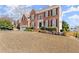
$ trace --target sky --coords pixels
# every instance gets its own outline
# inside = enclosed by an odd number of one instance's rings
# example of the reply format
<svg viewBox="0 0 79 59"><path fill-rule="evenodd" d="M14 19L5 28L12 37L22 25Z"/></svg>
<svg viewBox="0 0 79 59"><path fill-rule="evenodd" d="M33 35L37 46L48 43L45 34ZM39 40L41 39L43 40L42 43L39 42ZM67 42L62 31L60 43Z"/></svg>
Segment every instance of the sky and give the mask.
<svg viewBox="0 0 79 59"><path fill-rule="evenodd" d="M61 6L62 8L62 19L67 22L70 26L71 27L79 26L79 5L65 5Z"/></svg>
<svg viewBox="0 0 79 59"><path fill-rule="evenodd" d="M28 14L32 9L39 10L43 9L48 8L48 5L0 5L0 17L9 17L13 19L13 20L17 20L21 18L23 14ZM66 21L68 23L70 27L78 26L79 24L79 5L63 5L61 6L62 14L62 20Z"/></svg>

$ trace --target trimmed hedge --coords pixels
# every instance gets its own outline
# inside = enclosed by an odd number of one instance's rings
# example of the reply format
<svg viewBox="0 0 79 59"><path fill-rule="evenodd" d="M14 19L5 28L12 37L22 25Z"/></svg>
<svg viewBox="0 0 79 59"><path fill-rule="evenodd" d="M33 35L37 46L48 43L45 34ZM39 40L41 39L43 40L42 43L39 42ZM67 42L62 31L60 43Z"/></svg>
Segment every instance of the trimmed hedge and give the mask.
<svg viewBox="0 0 79 59"><path fill-rule="evenodd" d="M40 27L41 30L46 30L46 28L44 27Z"/></svg>
<svg viewBox="0 0 79 59"><path fill-rule="evenodd" d="M56 28L50 27L46 28L44 27L39 28L42 30L46 30L52 32L52 31L56 31Z"/></svg>
<svg viewBox="0 0 79 59"><path fill-rule="evenodd" d="M34 28L32 27L28 27L23 31L31 31L32 32Z"/></svg>
<svg viewBox="0 0 79 59"><path fill-rule="evenodd" d="M28 27L25 29L35 29L32 27Z"/></svg>
<svg viewBox="0 0 79 59"><path fill-rule="evenodd" d="M39 30L39 32L43 33L47 33L46 30Z"/></svg>
<svg viewBox="0 0 79 59"><path fill-rule="evenodd" d="M56 28L49 27L51 28L46 28L47 31L52 31L50 32L55 31L56 31Z"/></svg>

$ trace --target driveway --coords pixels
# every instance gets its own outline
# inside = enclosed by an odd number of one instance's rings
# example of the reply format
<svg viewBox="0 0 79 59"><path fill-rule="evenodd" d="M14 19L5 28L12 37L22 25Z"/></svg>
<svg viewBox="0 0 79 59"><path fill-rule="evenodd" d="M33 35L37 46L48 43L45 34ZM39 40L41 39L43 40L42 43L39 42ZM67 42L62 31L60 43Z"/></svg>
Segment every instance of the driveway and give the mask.
<svg viewBox="0 0 79 59"><path fill-rule="evenodd" d="M0 31L0 52L32 52L36 53L34 52L38 53L37 52L41 53L45 52L43 53L51 52L49 53L56 52L79 52L79 40L74 38L62 36L53 35L40 33L36 32L30 32L16 31Z"/></svg>

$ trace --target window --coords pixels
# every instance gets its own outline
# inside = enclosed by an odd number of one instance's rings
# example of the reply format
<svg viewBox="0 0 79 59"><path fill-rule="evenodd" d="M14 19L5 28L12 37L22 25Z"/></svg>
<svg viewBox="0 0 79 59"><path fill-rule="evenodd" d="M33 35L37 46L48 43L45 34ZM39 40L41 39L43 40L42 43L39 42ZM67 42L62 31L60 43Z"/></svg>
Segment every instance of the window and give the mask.
<svg viewBox="0 0 79 59"><path fill-rule="evenodd" d="M40 15L40 19L42 19L42 15Z"/></svg>
<svg viewBox="0 0 79 59"><path fill-rule="evenodd" d="M48 17L48 12L47 10L45 16Z"/></svg>
<svg viewBox="0 0 79 59"><path fill-rule="evenodd" d="M50 11L48 11L48 16L50 16Z"/></svg>
<svg viewBox="0 0 79 59"><path fill-rule="evenodd" d="M48 21L48 28L49 26L49 19Z"/></svg>
<svg viewBox="0 0 79 59"><path fill-rule="evenodd" d="M33 16L32 14L31 19L34 20L34 15Z"/></svg>
<svg viewBox="0 0 79 59"><path fill-rule="evenodd" d="M57 16L58 9L57 7L56 10L56 14Z"/></svg>
<svg viewBox="0 0 79 59"><path fill-rule="evenodd" d="M50 12L50 13L52 17L52 9Z"/></svg>
<svg viewBox="0 0 79 59"><path fill-rule="evenodd" d="M46 20L45 22L45 26L47 29L48 25L48 20Z"/></svg>
<svg viewBox="0 0 79 59"><path fill-rule="evenodd" d="M51 21L51 27L52 25L52 19Z"/></svg>
<svg viewBox="0 0 79 59"><path fill-rule="evenodd" d="M57 20L55 19L51 19L51 27L56 27L57 25Z"/></svg>
<svg viewBox="0 0 79 59"><path fill-rule="evenodd" d="M38 16L38 20L42 19L43 17L43 15L41 14L39 15Z"/></svg>
<svg viewBox="0 0 79 59"><path fill-rule="evenodd" d="M56 28L58 25L58 20L56 18Z"/></svg>
<svg viewBox="0 0 79 59"><path fill-rule="evenodd" d="M43 23L45 28L45 21Z"/></svg>
<svg viewBox="0 0 79 59"><path fill-rule="evenodd" d="M45 16L45 11L44 13L44 18Z"/></svg>
<svg viewBox="0 0 79 59"><path fill-rule="evenodd" d="M53 9L52 12L52 16L56 16L56 9Z"/></svg>
<svg viewBox="0 0 79 59"><path fill-rule="evenodd" d="M31 26L34 27L34 22L32 22Z"/></svg>
<svg viewBox="0 0 79 59"><path fill-rule="evenodd" d="M56 19L53 19L53 25L52 23L53 27L56 27Z"/></svg>

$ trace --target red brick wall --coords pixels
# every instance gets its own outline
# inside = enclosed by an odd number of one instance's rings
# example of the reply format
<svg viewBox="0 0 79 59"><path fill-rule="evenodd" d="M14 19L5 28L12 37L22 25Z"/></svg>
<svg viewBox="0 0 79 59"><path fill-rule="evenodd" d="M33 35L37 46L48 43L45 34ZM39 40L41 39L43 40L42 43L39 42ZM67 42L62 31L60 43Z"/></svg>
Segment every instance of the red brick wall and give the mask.
<svg viewBox="0 0 79 59"><path fill-rule="evenodd" d="M28 25L28 20L25 15L23 15L20 23L22 25Z"/></svg>
<svg viewBox="0 0 79 59"><path fill-rule="evenodd" d="M49 20L49 24L48 22L49 26L51 25L51 20L55 18L57 20L59 20L59 10L58 10L60 8L56 8L58 9L56 10L57 11L57 15L55 16L50 16L50 14L51 10L48 11L49 15L48 17L44 17L44 12L43 12L36 14L36 11L34 10L31 11L30 15L33 15L34 13L35 17L34 21L35 27L36 29L37 27L38 21L37 16L41 14L43 14L43 21ZM58 21L57 24L58 26Z"/></svg>
<svg viewBox="0 0 79 59"><path fill-rule="evenodd" d="M34 15L34 20L32 20L31 19L31 23L33 21L34 23L34 28L37 29L37 25L38 23L37 19L37 15L35 10L32 10L30 14L31 15L29 16ZM32 25L33 24L31 24L31 25Z"/></svg>

